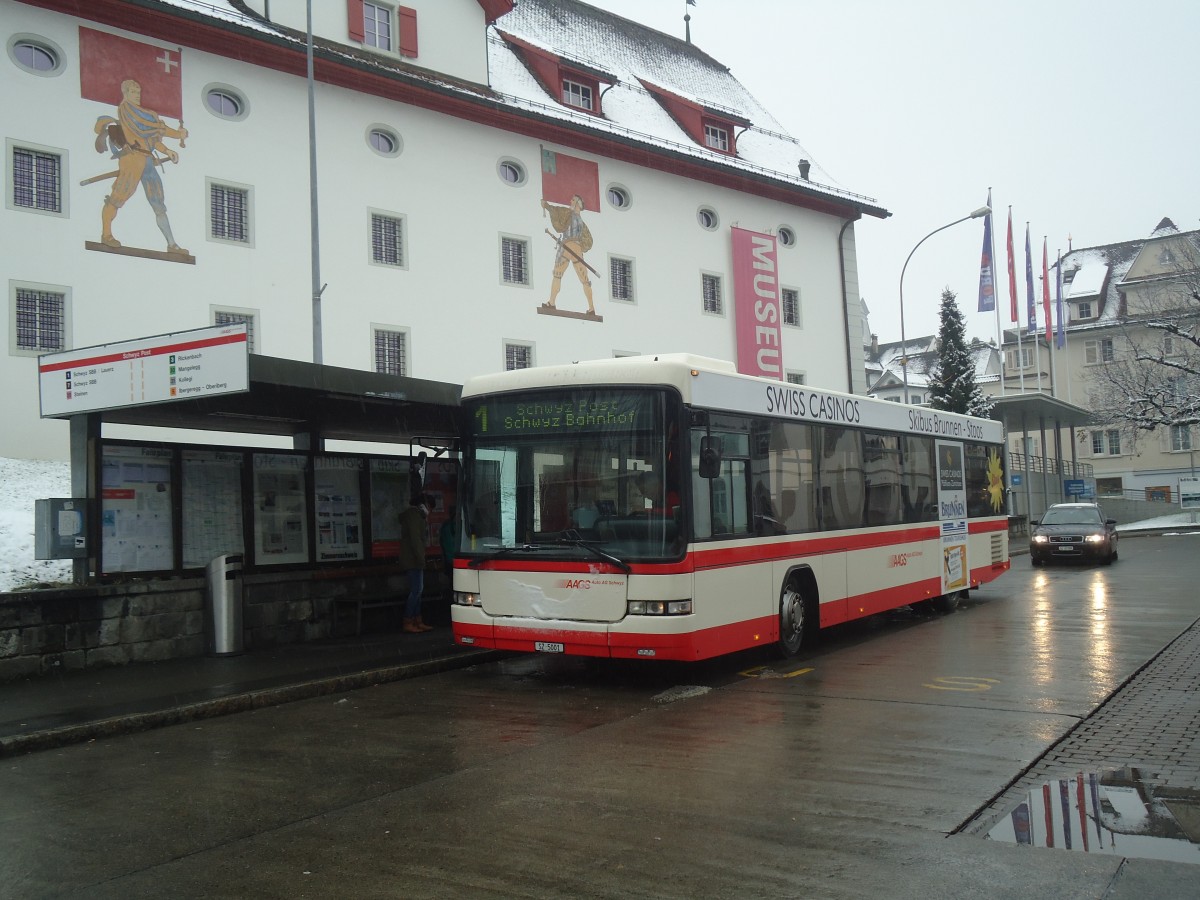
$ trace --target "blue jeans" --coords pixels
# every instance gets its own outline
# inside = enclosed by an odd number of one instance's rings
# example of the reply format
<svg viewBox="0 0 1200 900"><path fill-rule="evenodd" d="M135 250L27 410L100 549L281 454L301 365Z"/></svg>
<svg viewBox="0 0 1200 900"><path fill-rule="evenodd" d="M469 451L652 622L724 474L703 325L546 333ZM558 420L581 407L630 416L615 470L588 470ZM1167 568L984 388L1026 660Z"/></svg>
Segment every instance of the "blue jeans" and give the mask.
<svg viewBox="0 0 1200 900"><path fill-rule="evenodd" d="M419 617L421 612L421 599L424 583L424 569L411 569L407 571L408 581L408 595L403 614L404 618L411 619Z"/></svg>

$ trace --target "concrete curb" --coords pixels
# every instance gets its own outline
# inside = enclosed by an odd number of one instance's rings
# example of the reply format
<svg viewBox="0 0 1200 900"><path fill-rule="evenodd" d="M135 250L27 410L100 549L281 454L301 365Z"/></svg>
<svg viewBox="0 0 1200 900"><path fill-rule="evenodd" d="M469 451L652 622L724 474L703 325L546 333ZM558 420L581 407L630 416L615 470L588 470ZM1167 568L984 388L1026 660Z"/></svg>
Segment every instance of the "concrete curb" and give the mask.
<svg viewBox="0 0 1200 900"><path fill-rule="evenodd" d="M165 709L114 716L91 722L0 738L0 758L61 747L82 742L248 711L321 696L463 668L505 657L505 651L478 650L457 653L422 661L375 668L347 674L246 691L215 699L188 703Z"/></svg>

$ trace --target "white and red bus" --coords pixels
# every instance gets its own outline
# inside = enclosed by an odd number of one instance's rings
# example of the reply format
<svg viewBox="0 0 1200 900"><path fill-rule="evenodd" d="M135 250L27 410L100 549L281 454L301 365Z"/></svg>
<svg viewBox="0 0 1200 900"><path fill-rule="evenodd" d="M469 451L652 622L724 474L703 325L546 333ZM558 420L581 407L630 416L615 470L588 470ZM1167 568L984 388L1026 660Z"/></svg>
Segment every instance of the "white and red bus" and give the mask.
<svg viewBox="0 0 1200 900"><path fill-rule="evenodd" d="M625 658L697 660L769 643L790 657L813 630L918 602L944 609L1009 568L1002 425L998 422L741 375L728 363L683 354L618 358L475 377L465 385L460 547L454 570L453 630L457 643L479 647Z"/></svg>

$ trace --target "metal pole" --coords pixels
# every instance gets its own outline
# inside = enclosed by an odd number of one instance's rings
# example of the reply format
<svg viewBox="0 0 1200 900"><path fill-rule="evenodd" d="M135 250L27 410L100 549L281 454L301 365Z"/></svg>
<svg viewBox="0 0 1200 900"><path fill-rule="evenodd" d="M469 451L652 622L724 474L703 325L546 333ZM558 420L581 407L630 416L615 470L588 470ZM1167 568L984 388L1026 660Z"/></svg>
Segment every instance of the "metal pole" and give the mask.
<svg viewBox="0 0 1200 900"><path fill-rule="evenodd" d="M320 365L323 361L322 340L321 304L322 287L320 277L316 141L312 9L312 0L307 0L307 43L306 48L307 62L308 114L309 139L311 264L312 279L313 362Z"/></svg>
<svg viewBox="0 0 1200 900"><path fill-rule="evenodd" d="M961 222L987 215L992 211L989 207L984 206L963 217L938 228L923 237L913 248L908 255L902 268L899 286L902 364L904 393L904 403L909 404L909 385L907 367L907 354L903 292L904 275L908 264L916 250L930 237Z"/></svg>

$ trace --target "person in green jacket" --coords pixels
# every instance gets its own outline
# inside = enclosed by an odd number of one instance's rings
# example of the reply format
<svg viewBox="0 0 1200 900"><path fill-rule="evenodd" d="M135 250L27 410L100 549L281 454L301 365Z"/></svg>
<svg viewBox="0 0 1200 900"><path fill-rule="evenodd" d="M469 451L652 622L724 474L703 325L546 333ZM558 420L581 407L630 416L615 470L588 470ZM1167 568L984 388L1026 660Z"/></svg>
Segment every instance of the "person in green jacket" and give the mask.
<svg viewBox="0 0 1200 900"><path fill-rule="evenodd" d="M421 620L421 599L423 591L427 533L426 522L429 510L429 498L420 492L411 497L409 506L399 516L401 536L400 542L399 563L406 571L408 579L408 595L403 614L402 630L406 633L422 633L433 629Z"/></svg>

